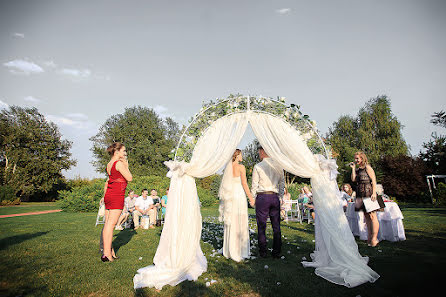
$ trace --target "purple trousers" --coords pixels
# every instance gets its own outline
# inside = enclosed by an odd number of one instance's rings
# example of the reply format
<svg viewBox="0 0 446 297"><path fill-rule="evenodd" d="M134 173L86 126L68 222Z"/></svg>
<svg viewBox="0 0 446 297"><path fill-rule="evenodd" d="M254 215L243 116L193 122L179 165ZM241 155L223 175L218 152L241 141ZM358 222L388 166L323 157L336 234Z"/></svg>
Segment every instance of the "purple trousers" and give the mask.
<svg viewBox="0 0 446 297"><path fill-rule="evenodd" d="M269 215L270 219L273 231L273 248L272 255L279 255L281 251L282 239L281 241L280 218L280 202L277 194L258 194L256 198L256 217L258 229L258 239L259 251L260 255L266 255L267 247L267 242L265 233L267 225L267 219Z"/></svg>

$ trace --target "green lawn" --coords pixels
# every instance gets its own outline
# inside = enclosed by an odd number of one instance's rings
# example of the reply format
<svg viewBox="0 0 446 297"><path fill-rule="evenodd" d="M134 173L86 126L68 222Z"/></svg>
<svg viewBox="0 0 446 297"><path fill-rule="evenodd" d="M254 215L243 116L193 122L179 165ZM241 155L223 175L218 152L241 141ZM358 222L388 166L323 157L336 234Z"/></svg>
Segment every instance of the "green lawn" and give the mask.
<svg viewBox="0 0 446 297"><path fill-rule="evenodd" d="M312 225L293 223L282 225L284 259L255 259L239 264L213 253L223 245L219 239L223 229L217 222L217 207L202 209L204 224L202 248L208 260L208 270L195 282L184 282L175 287L166 286L159 293L152 289L133 291L133 277L137 269L151 264L157 247L161 230L115 231L114 246L121 259L111 263L101 263L98 248L98 242L101 226L94 227L96 213L57 213L0 219L0 296L334 296L412 296L418 289L426 296L441 286L440 278L446 263L444 252L446 240L446 209L420 208L403 208L407 241L394 243L382 242L378 248L371 248L358 239L360 253L370 257L370 266L382 276L375 284L366 284L350 289L330 283L316 276L313 268L303 268L300 262L304 256L308 259L314 248L314 229ZM0 214L16 213L17 207L1 207ZM52 204L30 206L32 212L41 207L57 207ZM205 283L212 280L218 281L207 288ZM271 227L269 237L271 242Z"/></svg>

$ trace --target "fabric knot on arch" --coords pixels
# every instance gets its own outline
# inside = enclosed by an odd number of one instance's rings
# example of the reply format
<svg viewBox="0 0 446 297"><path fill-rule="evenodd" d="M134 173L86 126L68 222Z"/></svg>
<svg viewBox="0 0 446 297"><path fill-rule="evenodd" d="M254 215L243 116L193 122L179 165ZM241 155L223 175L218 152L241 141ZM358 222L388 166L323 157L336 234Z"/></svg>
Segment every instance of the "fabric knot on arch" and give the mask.
<svg viewBox="0 0 446 297"><path fill-rule="evenodd" d="M168 284L173 286L185 280L197 280L200 275L207 270L207 261L202 252L200 245L202 222L195 180L214 174L226 165L243 137L249 123L255 135L267 154L285 170L295 175L311 179L313 191L313 200L316 211L315 234L315 252L311 254L312 262L301 262L306 267L316 267L315 273L331 282L349 287L354 287L366 282L375 282L380 276L367 265L368 258L361 256L338 198L336 180L337 170L336 161L320 154L314 154L308 147L303 135L294 127L281 117L262 112L249 110L221 117L213 122L204 132L195 145L189 162L175 160L164 162L169 169L168 175L171 179L169 191L169 202L167 206L165 221L159 244L153 261L154 265L139 269L134 278L134 288L153 287L159 289Z"/></svg>

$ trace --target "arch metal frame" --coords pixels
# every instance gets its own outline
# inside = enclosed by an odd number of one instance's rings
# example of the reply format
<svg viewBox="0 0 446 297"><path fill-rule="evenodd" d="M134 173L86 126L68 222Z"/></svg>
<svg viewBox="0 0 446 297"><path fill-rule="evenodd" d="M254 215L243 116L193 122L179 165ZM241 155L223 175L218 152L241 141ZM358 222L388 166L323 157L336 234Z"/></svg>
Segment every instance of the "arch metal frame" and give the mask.
<svg viewBox="0 0 446 297"><path fill-rule="evenodd" d="M281 119L300 132L307 144L310 150L314 153L324 154L327 159L331 158L331 150L330 146L326 145L317 128L315 122L310 120L308 115L303 115L300 110L300 106L293 104L287 105L284 97L276 99L260 96L254 96L232 95L227 98L209 102L204 104L202 108L190 121L188 125L184 127L181 135L175 150L174 161L189 161L194 148L198 141L212 125L216 121L222 118L237 114L250 112L267 114Z"/></svg>

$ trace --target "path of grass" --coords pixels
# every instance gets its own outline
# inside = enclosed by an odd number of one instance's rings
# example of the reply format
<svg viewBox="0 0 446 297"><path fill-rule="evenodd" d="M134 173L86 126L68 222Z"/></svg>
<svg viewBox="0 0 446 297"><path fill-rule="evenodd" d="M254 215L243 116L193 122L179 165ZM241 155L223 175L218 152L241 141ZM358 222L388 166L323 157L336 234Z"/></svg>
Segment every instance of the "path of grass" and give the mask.
<svg viewBox="0 0 446 297"><path fill-rule="evenodd" d="M34 212L39 211L52 210L59 209L55 202L27 202L23 203L23 201L20 205L12 206L1 206L0 209L0 215L17 214L17 213Z"/></svg>
<svg viewBox="0 0 446 297"><path fill-rule="evenodd" d="M204 224L202 248L208 260L208 270L195 282L184 282L175 287L166 286L159 294L153 289L133 290L132 279L137 269L151 264L159 241L160 229L135 231L127 230L115 233L114 246L121 259L112 263L102 263L99 258L98 239L101 227L94 227L96 213L58 213L2 219L0 223L0 296L331 296L411 296L418 288L426 295L440 286L439 279L443 272L446 262L444 251L446 240L446 209L431 209L411 208L403 209L407 241L394 243L382 242L379 248L368 248L364 242L358 241L360 252L370 257L370 266L380 274L381 278L375 284L367 284L350 289L332 284L314 275L314 269L303 268L300 262L303 257L309 258L309 254L314 248L314 229L312 225L294 223L282 224L284 260L256 259L238 264L213 252L221 247L221 227L216 220L217 208L202 209ZM217 280L216 284L206 287L206 281Z"/></svg>

